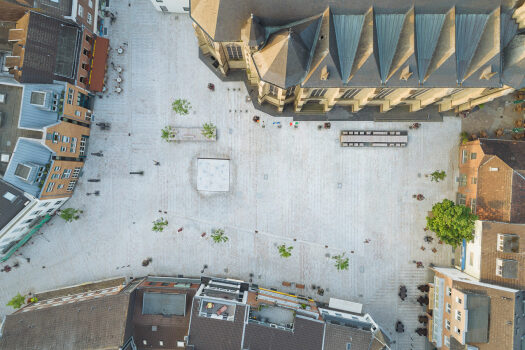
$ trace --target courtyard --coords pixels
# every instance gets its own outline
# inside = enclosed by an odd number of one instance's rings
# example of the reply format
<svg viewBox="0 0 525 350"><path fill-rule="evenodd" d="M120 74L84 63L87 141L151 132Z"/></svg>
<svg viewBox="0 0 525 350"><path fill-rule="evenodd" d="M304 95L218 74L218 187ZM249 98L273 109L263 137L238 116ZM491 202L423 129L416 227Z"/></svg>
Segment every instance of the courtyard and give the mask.
<svg viewBox="0 0 525 350"><path fill-rule="evenodd" d="M443 123L425 123L417 130L409 131L407 148L341 148L338 133L343 129L382 130L408 130L409 123L333 122L331 129L318 129L318 122L300 122L297 128L289 126L292 118L275 118L257 111L246 98L248 92L242 82L222 82L199 60L197 43L189 16L156 12L149 0L130 1L111 2L118 19L108 30L112 48L108 64L109 92L95 102L95 122L110 122L111 128L105 131L93 125L87 152L103 152L103 157L89 157L73 198L65 205L85 211L79 220L69 224L56 217L6 264L20 264L10 272L0 274L0 315L12 312L4 304L18 292L28 293L117 276L176 275L200 276L205 265L204 274L250 280L262 286L307 295L321 301L334 297L359 302L394 340L393 349L424 348L424 338L416 336L417 316L424 311L415 300L421 294L416 288L429 277L427 269L417 269L414 260L437 265L450 265L453 254L449 246L423 242L426 215L434 203L445 198L454 199L459 137L461 119L445 116ZM198 191L198 159L229 159L229 191ZM160 139L161 129L167 125L179 127L200 127L209 121L217 126L217 142L169 142ZM171 109L171 102L178 98L187 99L193 105L188 116L178 116ZM344 253L350 258L348 271L336 271L332 257ZM212 229L223 228L229 242L215 244L210 237ZM433 183L425 175L435 170L446 170L445 182ZM117 74L110 63L122 67L122 93L114 92ZM152 222L162 217L169 221L164 232L152 232ZM276 245L293 246L291 258L280 258ZM307 285L305 291L282 286L283 280ZM402 302L397 295L400 284L407 286L408 298ZM401 335L394 332L396 320L402 321L407 331ZM266 127L252 121L253 115L259 115ZM311 285L324 288L324 295L318 295ZM416 201L412 195L422 193L426 200ZM142 266L142 260L152 257L149 266ZM208 90L207 83L215 83L215 91ZM122 55L115 51L120 45L124 48ZM143 175L129 174L143 170ZM273 125L280 120L282 128Z"/></svg>

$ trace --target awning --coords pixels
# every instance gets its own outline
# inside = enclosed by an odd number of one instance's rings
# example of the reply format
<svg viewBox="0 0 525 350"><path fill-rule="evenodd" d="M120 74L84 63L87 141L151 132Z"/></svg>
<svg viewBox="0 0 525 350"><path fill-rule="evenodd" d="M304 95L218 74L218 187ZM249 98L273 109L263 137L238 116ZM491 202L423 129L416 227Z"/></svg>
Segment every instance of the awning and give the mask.
<svg viewBox="0 0 525 350"><path fill-rule="evenodd" d="M43 225L45 223L51 219L51 215L47 215L33 228L14 246L0 259L0 262L4 262L7 260L22 246L36 233L39 231L39 230Z"/></svg>
<svg viewBox="0 0 525 350"><path fill-rule="evenodd" d="M106 64L108 53L109 43L109 39L100 37L96 37L93 49L93 58L91 62L91 67L89 79L89 90L99 92L103 89L104 84L104 80L106 69Z"/></svg>

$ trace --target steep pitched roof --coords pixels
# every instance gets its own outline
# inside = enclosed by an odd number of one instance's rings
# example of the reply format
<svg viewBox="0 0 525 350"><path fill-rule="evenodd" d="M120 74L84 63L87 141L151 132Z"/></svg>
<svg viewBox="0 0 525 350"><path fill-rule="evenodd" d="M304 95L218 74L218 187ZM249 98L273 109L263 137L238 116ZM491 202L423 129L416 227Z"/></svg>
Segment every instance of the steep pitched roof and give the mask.
<svg viewBox="0 0 525 350"><path fill-rule="evenodd" d="M502 81L506 84L517 89L525 88L525 35L521 34L514 37L505 49L503 53L503 64L504 68L502 74Z"/></svg>
<svg viewBox="0 0 525 350"><path fill-rule="evenodd" d="M510 167L516 170L525 170L525 141L504 140L494 139L480 139L480 145L485 155L494 155L498 157Z"/></svg>
<svg viewBox="0 0 525 350"><path fill-rule="evenodd" d="M56 79L62 79L74 82L78 59L79 51L79 40L81 40L81 32L77 25L72 23L32 11L30 14L21 79L20 82L27 83L51 83Z"/></svg>
<svg viewBox="0 0 525 350"><path fill-rule="evenodd" d="M321 20L320 16L316 16L281 29L276 27L277 32L271 34L267 43L261 50L253 54L253 60L261 79L267 82L282 88L287 88L299 84L305 76L308 71L311 59L313 49L318 33Z"/></svg>
<svg viewBox="0 0 525 350"><path fill-rule="evenodd" d="M84 301L69 303L51 307L47 307L41 310L33 310L26 312L19 312L7 316L4 325L3 334L0 340L0 348L14 350L36 349L45 350L68 349L117 349L123 344L129 303L129 294L121 293Z"/></svg>
<svg viewBox="0 0 525 350"><path fill-rule="evenodd" d="M244 41L251 47L259 47L264 44L265 38L265 31L258 18L252 14L251 15L242 31L241 36Z"/></svg>
<svg viewBox="0 0 525 350"><path fill-rule="evenodd" d="M44 166L51 161L52 152L46 147L37 141L20 138L18 141L3 179L13 185L30 194L35 197L38 197L41 191L37 183L29 184L14 174L18 165L22 163L33 163Z"/></svg>

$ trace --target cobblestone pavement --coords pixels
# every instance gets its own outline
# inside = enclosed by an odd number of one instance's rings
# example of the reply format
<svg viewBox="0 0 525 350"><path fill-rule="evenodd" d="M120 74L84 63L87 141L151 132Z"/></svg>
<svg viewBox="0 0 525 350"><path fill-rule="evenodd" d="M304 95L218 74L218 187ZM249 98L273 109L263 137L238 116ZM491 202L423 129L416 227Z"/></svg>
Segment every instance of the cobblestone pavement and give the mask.
<svg viewBox="0 0 525 350"><path fill-rule="evenodd" d="M122 94L112 93L96 102L96 122L111 122L111 130L103 131L93 126L88 152L103 151L104 157L89 157L84 173L68 206L84 209L84 213L78 221L67 224L57 217L7 264L19 261L20 267L0 275L0 314L10 312L4 305L17 292L39 291L116 276L141 276L149 274L200 275L204 264L208 266L205 273L248 280L253 273L253 283L292 292L296 290L280 286L283 281L306 283L306 290L298 292L326 301L331 296L363 303L366 309L395 339L394 349L424 348L424 340L413 332L418 326L417 315L424 311L416 302L418 285L430 278L426 269L416 269L413 260L437 264L449 264L453 255L449 247L423 243L425 217L434 202L454 196L454 181L457 171L457 146L461 123L460 118L446 117L443 123L429 123L409 133L409 146L404 149L342 149L337 142L341 128L407 130L408 123L332 122L331 130L317 130L317 122L300 122L298 129L287 125L288 119L278 118L284 124L281 129L274 126L272 117L259 114L267 127L253 123L254 108L246 100L247 92L241 82L222 83L198 60L197 44L189 17L182 15L164 15L155 11L148 0L138 0L129 7L125 1L115 2L118 21L109 29L112 48L127 42L124 54L119 55L113 50L109 61L124 68ZM227 193L204 194L196 191L196 162L198 157L230 159L231 190ZM160 139L160 129L166 125L198 126L211 121L218 127L218 142L169 144ZM169 109L174 98L186 98L194 105L191 114L181 118ZM330 257L345 252L350 259L350 270L337 272ZM212 228L223 228L230 241L215 245L209 238ZM448 175L445 182L434 184L423 175L442 168ZM152 232L152 222L160 217L170 222L163 233ZM277 244L294 246L290 259L279 258ZM408 298L402 303L396 294L401 283L408 287ZM393 325L398 319L406 325L407 333L396 335ZM321 286L325 291L323 298L314 294L311 285ZM109 66L110 91L114 89L115 71ZM427 198L419 203L411 195L421 193ZM141 261L152 256L152 264L143 268ZM216 84L215 93L206 89L209 82ZM129 175L130 171L141 171L144 175ZM86 182L92 178L101 178L99 183ZM100 196L85 195L100 190ZM30 264L23 257L31 257Z"/></svg>

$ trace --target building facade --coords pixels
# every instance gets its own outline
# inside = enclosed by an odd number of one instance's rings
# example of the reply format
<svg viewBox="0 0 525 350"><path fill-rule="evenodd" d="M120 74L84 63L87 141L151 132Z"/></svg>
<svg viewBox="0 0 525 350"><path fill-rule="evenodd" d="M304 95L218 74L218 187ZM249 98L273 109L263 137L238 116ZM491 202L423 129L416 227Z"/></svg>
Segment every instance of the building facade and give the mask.
<svg viewBox="0 0 525 350"><path fill-rule="evenodd" d="M274 106L277 112L283 112L285 108L296 113L326 113L337 107L348 109L353 113L370 106L384 113L398 106L405 112L415 112L433 104L440 112L467 110L523 87L524 47L525 37L518 34L518 27L523 21L524 6L518 1L476 2L476 10L468 4L452 0L441 1L439 6L427 0L415 1L412 8L400 1L388 2L376 0L372 8L369 2L342 2L310 1L306 3L293 0L282 2L246 1L240 6L231 0L191 0L190 15L193 21L200 50L216 69L226 76L232 69L246 71L246 80L257 92L259 104L267 103Z"/></svg>
<svg viewBox="0 0 525 350"><path fill-rule="evenodd" d="M126 350L165 349L226 350L239 349L264 350L268 349L305 350L338 350L342 349L363 350L380 350L389 349L388 342L380 328L368 314L353 313L328 307L319 308L313 299L264 288L237 280L207 277L193 278L180 276L176 277L149 276L132 280L128 284L124 278L93 282L35 294L37 301L28 304L5 318L0 326L0 345L1 349L72 347L76 349L97 349ZM50 322L55 326L50 329Z"/></svg>
<svg viewBox="0 0 525 350"><path fill-rule="evenodd" d="M428 340L439 349L469 349L490 350L494 349L511 350L518 350L525 346L525 319L524 302L525 292L520 290L482 283L455 268L431 268L434 275L434 281L430 285L427 315L429 320L428 327Z"/></svg>
<svg viewBox="0 0 525 350"><path fill-rule="evenodd" d="M514 223L525 223L525 142L512 140L486 139L480 139L468 142L460 146L458 189L456 200L457 204L467 205L482 220L496 221Z"/></svg>

